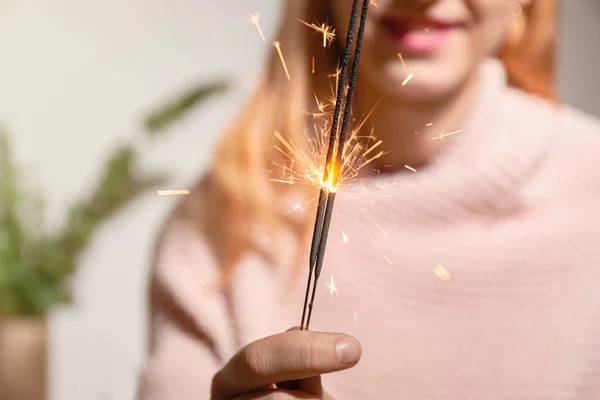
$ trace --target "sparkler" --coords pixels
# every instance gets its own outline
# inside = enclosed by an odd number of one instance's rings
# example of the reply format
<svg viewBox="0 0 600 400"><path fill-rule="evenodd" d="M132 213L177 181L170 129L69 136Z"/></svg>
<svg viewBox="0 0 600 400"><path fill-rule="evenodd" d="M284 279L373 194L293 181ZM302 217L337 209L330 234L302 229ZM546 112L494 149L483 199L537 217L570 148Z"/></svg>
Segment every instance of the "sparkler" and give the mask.
<svg viewBox="0 0 600 400"><path fill-rule="evenodd" d="M311 246L309 261L309 276L307 282L301 325L301 330L307 330L309 326L317 287L317 282L321 273L337 187L346 149L347 134L361 51L368 8L371 0L363 0L355 51L350 79L349 78L347 90L345 89L356 24L358 16L359 0L354 0L353 3L347 39L338 80L337 95L331 128L325 164L323 171ZM339 130L339 124L342 111L344 105L343 122Z"/></svg>

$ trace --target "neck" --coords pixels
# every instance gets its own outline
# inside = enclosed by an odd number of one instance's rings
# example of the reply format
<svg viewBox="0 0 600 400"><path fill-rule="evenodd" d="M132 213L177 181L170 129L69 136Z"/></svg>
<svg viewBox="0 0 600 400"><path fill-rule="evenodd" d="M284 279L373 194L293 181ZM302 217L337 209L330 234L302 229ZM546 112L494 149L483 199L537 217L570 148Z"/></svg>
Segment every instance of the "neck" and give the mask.
<svg viewBox="0 0 600 400"><path fill-rule="evenodd" d="M354 103L355 114L361 118L371 113L362 130L364 132L373 132L377 139L382 139L382 149L386 152L385 156L378 160L375 168L383 172L391 172L404 169L405 165L417 168L428 164L453 138L452 133L458 131L466 118L477 88L478 80L475 76L464 85L451 96L447 96L443 101L416 104L383 93L375 89L376 85L372 85L364 80L358 82L367 82L357 87Z"/></svg>

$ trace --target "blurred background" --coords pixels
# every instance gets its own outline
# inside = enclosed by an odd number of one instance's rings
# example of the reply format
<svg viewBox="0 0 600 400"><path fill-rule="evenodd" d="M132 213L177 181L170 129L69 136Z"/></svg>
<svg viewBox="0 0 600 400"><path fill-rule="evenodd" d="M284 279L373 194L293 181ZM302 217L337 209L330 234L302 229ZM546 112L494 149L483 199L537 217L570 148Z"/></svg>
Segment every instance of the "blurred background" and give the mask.
<svg viewBox="0 0 600 400"><path fill-rule="evenodd" d="M207 165L214 141L252 89L275 30L280 0L235 0L221 1L191 0L0 0L0 125L18 171L11 176L8 166L0 167L0 179L15 175L6 185L18 182L23 193L36 193L40 202L31 206L34 211L43 206L46 231L63 233L48 240L37 237L23 248L44 249L44 245L59 243L71 250L71 259L63 260L43 251L39 260L51 260L61 267L46 273L53 278L41 283L32 300L18 290L15 298L0 295L0 325L8 307L29 318L44 322L37 328L48 341L48 400L132 400L146 347L146 290L152 246L157 230L176 198L156 195L159 189L187 189ZM600 117L600 80L596 79L600 64L600 2L592 0L562 0L558 84L560 96L568 103ZM260 12L267 45L261 42L254 26L247 21L250 14ZM64 280L71 281L73 299L70 304L54 306L62 300L60 288ZM124 203L113 196L125 185L133 189ZM0 255L0 264L10 265L10 253ZM0 265L0 293L3 278L10 269ZM18 199L2 188L5 201ZM9 358L7 351L0 342L0 357ZM100 198L104 208L89 205ZM0 329L0 340L9 334ZM144 177L135 182L133 175ZM69 264L77 256L78 263Z"/></svg>

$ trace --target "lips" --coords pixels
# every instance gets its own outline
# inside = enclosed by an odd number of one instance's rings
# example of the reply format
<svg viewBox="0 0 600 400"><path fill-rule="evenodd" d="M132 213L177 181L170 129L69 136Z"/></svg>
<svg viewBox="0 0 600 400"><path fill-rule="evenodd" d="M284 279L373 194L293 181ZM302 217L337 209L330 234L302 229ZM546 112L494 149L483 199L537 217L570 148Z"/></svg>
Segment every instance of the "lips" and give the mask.
<svg viewBox="0 0 600 400"><path fill-rule="evenodd" d="M382 29L392 41L401 47L403 51L417 53L431 53L437 51L443 46L452 30L460 26L461 24L451 23L426 17L414 16L392 16L388 15L381 18L380 23Z"/></svg>

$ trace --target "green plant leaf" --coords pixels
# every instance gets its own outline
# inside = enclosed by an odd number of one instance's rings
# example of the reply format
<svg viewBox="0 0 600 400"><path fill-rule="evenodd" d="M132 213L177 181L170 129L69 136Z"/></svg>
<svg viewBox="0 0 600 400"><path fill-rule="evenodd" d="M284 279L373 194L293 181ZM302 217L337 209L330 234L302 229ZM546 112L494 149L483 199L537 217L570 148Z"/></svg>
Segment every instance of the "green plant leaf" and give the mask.
<svg viewBox="0 0 600 400"><path fill-rule="evenodd" d="M184 117L194 109L201 103L214 95L224 92L229 88L229 84L225 81L219 81L207 84L203 83L196 85L181 95L150 113L145 120L145 125L147 132L151 135L157 135L162 133L174 123Z"/></svg>

